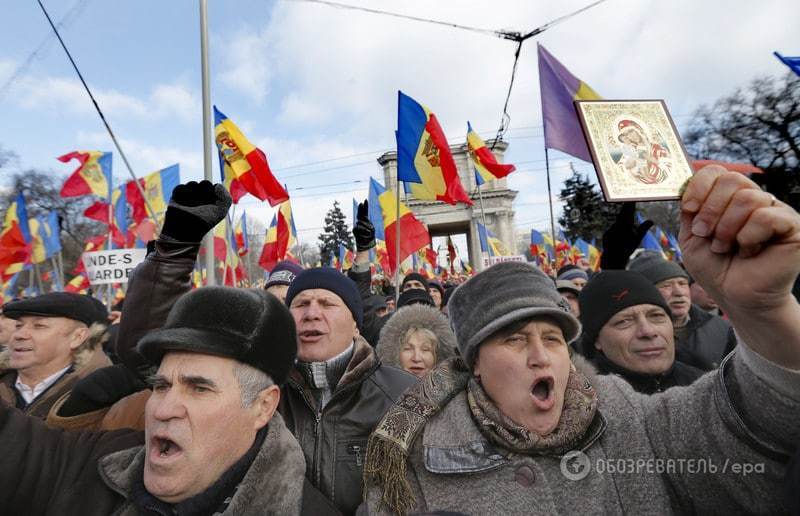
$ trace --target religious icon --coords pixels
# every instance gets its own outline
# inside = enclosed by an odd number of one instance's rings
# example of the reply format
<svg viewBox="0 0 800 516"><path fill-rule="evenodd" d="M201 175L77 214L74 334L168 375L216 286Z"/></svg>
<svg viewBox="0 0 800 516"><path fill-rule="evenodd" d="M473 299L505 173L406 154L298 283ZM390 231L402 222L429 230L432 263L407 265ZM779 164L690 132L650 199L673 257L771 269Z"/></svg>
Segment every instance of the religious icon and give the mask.
<svg viewBox="0 0 800 516"><path fill-rule="evenodd" d="M680 188L693 172L680 139L663 100L598 100L594 101L574 101L605 198L609 202L667 200L679 199Z"/></svg>

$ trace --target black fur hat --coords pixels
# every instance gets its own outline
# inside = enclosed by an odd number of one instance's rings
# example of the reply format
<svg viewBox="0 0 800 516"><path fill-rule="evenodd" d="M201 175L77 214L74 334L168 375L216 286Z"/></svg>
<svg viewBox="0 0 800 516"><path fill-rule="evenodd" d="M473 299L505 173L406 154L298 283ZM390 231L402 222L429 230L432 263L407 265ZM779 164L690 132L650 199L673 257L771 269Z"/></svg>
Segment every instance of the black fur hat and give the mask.
<svg viewBox="0 0 800 516"><path fill-rule="evenodd" d="M138 351L152 363L158 364L168 351L187 351L228 357L252 366L266 373L279 385L284 383L296 359L297 343L295 323L287 307L276 297L262 290L221 287L205 287L191 291L180 298L172 308L163 327L149 333L138 342Z"/></svg>

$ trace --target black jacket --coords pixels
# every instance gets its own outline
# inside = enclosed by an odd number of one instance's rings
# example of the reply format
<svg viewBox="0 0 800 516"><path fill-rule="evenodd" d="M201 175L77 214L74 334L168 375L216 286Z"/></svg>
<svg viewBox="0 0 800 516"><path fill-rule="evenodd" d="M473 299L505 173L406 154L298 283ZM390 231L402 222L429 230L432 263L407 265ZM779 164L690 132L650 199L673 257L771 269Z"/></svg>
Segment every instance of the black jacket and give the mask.
<svg viewBox="0 0 800 516"><path fill-rule="evenodd" d="M289 380L283 389L279 409L289 429L300 443L306 458L306 476L344 514L354 514L362 500L362 473L368 438L382 417L406 389L418 381L413 375L380 363L373 348L363 339L358 338L352 358L345 372L321 413L316 410L317 405L303 376L296 369L291 372Z"/></svg>
<svg viewBox="0 0 800 516"><path fill-rule="evenodd" d="M690 319L687 325L685 338L679 339L676 333L676 359L684 363L705 371L716 369L722 361L736 347L736 339L733 328L726 320L704 311L696 305L692 305L689 314Z"/></svg>
<svg viewBox="0 0 800 516"><path fill-rule="evenodd" d="M651 375L634 372L626 369L612 362L603 353L595 353L591 361L597 368L599 374L613 374L619 376L628 382L635 391L648 395L664 391L672 387L689 385L703 375L703 371L675 360L672 367L665 373L658 375Z"/></svg>

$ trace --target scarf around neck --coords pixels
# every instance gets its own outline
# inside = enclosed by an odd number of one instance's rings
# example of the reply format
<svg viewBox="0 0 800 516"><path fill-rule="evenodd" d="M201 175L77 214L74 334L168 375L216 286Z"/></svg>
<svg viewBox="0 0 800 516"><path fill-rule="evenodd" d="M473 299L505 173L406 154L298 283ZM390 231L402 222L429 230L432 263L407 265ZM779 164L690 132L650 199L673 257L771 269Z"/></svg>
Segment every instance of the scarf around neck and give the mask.
<svg viewBox="0 0 800 516"><path fill-rule="evenodd" d="M369 439L364 471L364 493L371 485L383 490L381 504L386 504L392 513L407 514L416 506L416 500L406 477L408 456L412 446L430 420L459 393L467 390L469 399L472 372L459 356L444 361L437 365L417 384L409 388L384 416ZM560 454L575 447L588 431L597 410L597 394L585 376L573 367L568 380L562 413L557 429L548 436L542 437L511 429L510 420L500 412L485 394L477 396L483 401L475 401L482 423L477 423L482 433L510 451L525 450L518 453Z"/></svg>

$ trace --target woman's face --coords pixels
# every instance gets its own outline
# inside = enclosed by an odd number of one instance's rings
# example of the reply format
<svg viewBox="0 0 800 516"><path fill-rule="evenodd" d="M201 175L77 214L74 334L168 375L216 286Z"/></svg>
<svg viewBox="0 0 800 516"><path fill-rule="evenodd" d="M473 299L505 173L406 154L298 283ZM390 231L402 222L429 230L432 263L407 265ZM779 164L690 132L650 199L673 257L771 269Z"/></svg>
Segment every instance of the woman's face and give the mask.
<svg viewBox="0 0 800 516"><path fill-rule="evenodd" d="M549 434L556 428L562 412L566 387L571 368L571 364L567 344L560 327L548 319L535 319L516 332L492 336L480 346L473 371L478 376L484 389L503 414L528 430L543 436Z"/></svg>
<svg viewBox="0 0 800 516"><path fill-rule="evenodd" d="M435 345L429 338L419 331L415 331L408 335L400 351L400 364L402 368L420 378L424 376L435 364Z"/></svg>

